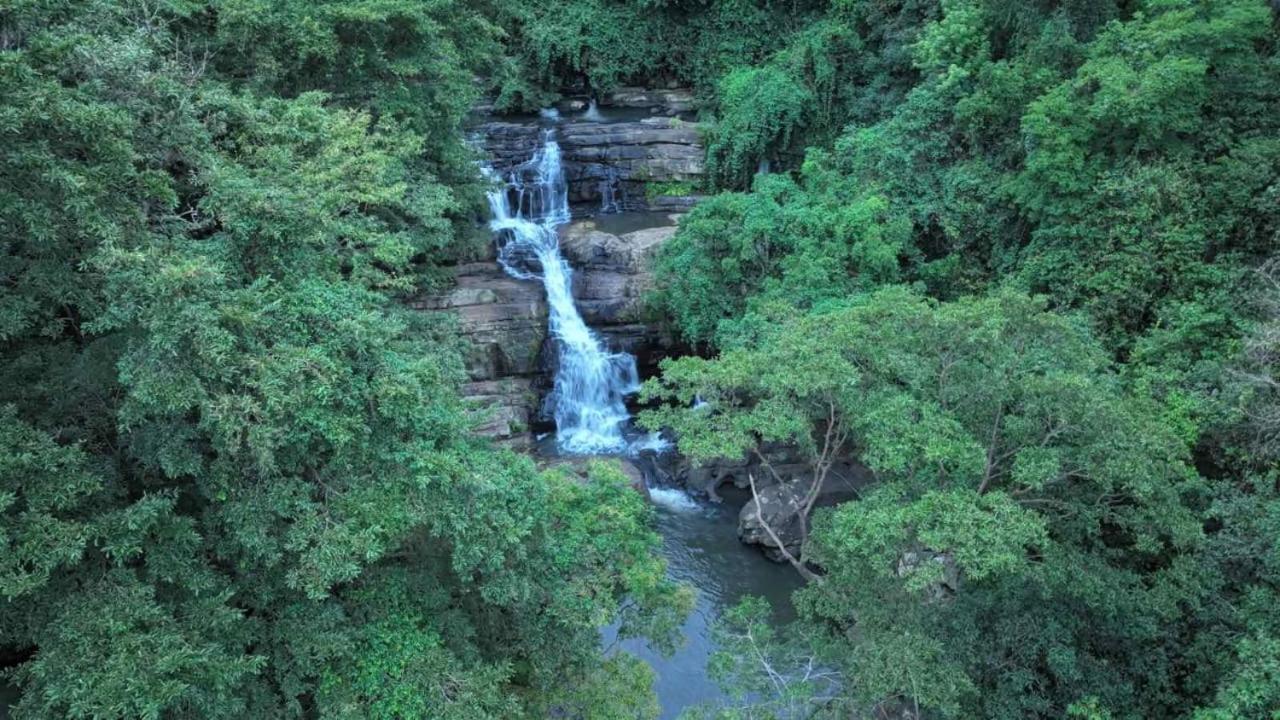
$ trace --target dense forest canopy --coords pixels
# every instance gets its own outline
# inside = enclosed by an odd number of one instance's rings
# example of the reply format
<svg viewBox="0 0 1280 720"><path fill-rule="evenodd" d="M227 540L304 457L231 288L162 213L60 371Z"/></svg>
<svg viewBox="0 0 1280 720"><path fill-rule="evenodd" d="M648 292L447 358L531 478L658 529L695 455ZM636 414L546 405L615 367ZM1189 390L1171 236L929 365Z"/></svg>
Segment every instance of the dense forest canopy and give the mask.
<svg viewBox="0 0 1280 720"><path fill-rule="evenodd" d="M478 93L473 77L501 63L500 28L466 3L169 3L9 2L0 13L3 170L0 174L2 387L0 643L21 695L16 717L543 717L549 708L618 707L633 714L651 703L642 666L622 656L602 659L596 628L616 618L659 639L682 602L656 555L643 504L614 472L601 467L589 485L537 471L528 459L494 451L473 438L457 390L462 365L448 324L404 309L394 298L432 282L435 267L469 251L478 180L458 127Z"/></svg>
<svg viewBox="0 0 1280 720"><path fill-rule="evenodd" d="M645 503L613 466L593 464L586 482L480 440L458 389L464 378L457 331L447 317L406 309L404 298L446 282L448 266L477 256L483 184L463 123L478 102L517 112L626 85L693 87L708 169L706 195L659 254L651 306L690 350L645 385L643 425L671 430L693 460L747 455L779 442L799 448L820 478L838 457L856 457L875 477L857 499L804 516L805 543L789 560L807 577L796 624L775 631L758 601L727 614L713 670L736 702L704 713L721 718L855 717L876 709L918 717L1275 718L1280 705L1280 5L1259 0L4 0L0 13L0 655L18 718L211 717L637 718L657 714L645 664L599 646L602 625L667 646L690 598L667 577Z"/></svg>

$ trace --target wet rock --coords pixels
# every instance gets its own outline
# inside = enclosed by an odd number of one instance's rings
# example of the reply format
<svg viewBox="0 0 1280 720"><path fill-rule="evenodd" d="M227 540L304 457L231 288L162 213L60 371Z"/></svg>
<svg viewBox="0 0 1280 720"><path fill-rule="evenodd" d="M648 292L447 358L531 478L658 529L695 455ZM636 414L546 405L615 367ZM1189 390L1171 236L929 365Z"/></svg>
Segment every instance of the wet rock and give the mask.
<svg viewBox="0 0 1280 720"><path fill-rule="evenodd" d="M608 271L632 274L651 274L652 264L659 248L675 234L680 217L672 215L668 218L670 225L637 230L621 235L614 235L598 230L595 221L573 222L562 230L560 244L561 252L574 267L594 271Z"/></svg>
<svg viewBox="0 0 1280 720"><path fill-rule="evenodd" d="M599 206L604 182L612 185L625 210L650 209L657 198L663 198L663 205L670 207L675 203L667 198L671 187L681 184L693 187L700 184L705 173L704 152L696 125L671 118L650 118L636 122L602 123L568 123L560 128L560 143L564 153L566 177L571 202ZM694 201L688 196L677 196L684 198L681 205L685 206ZM650 192L651 186L662 192Z"/></svg>
<svg viewBox="0 0 1280 720"><path fill-rule="evenodd" d="M642 471L637 465L628 460L619 460L622 472L628 479L630 486L638 492L642 494L646 499L650 499L649 489Z"/></svg>
<svg viewBox="0 0 1280 720"><path fill-rule="evenodd" d="M705 172L704 151L696 124L669 117L655 117L631 122L567 122L556 125L570 201L577 216L600 211L605 193L609 192L618 210L632 211L649 209L688 210L700 198L693 189L701 185ZM475 128L496 171L504 175L528 160L541 141L544 126L535 121L515 122L497 119L482 124Z"/></svg>
<svg viewBox="0 0 1280 720"><path fill-rule="evenodd" d="M746 486L748 482L747 476L753 465L743 458L736 460L723 460L698 466L690 465L682 469L679 475L679 483L692 492L705 495L714 502L722 501L716 489L725 483Z"/></svg>
<svg viewBox="0 0 1280 720"><path fill-rule="evenodd" d="M484 149L488 155L495 170L504 174L513 168L529 160L536 148L540 145L543 129L535 122L513 122L501 120L495 120L484 123L476 128L476 133L482 138Z"/></svg>
<svg viewBox="0 0 1280 720"><path fill-rule="evenodd" d="M586 322L602 336L612 350L631 352L643 374L651 374L660 359L671 351L673 344L646 313L645 296L654 287L653 262L660 247L674 235L678 218L672 217L670 226L643 229L621 235L601 232L593 221L577 221L565 227L561 235L561 252L574 269L573 290L576 303Z"/></svg>
<svg viewBox="0 0 1280 720"><path fill-rule="evenodd" d="M548 307L540 283L511 278L493 261L457 266L451 289L415 299L410 305L418 309L446 311L456 316L463 340L465 367L471 382L464 390L477 414L477 433L510 444L531 445L530 430L540 427L547 421L541 399L551 386L557 356L554 339L547 332ZM582 316L612 350L631 353L644 373L651 374L659 361L670 353L673 345L645 315L644 295L653 285L652 264L658 248L673 235L679 218L672 216L670 226L648 228L621 235L600 232L593 221L577 221L563 228L560 242L564 256L574 269L574 295Z"/></svg>
<svg viewBox="0 0 1280 720"><path fill-rule="evenodd" d="M695 102L693 92L686 88L648 89L637 87L622 87L601 96L602 106L611 107L644 108L653 111L673 115L693 111Z"/></svg>
<svg viewBox="0 0 1280 720"><path fill-rule="evenodd" d="M535 283L523 282L510 277L495 263L472 263L455 267L455 285L450 291L421 298L409 303L418 309L449 310L458 318L461 335L467 340L468 350L465 356L468 375L473 380L490 380L513 376L529 376L537 373L539 352L546 336L547 306L540 286Z"/></svg>
<svg viewBox="0 0 1280 720"><path fill-rule="evenodd" d="M773 470L767 469L757 457L724 458L699 464L684 459L673 469L673 481L692 493L707 496L712 502L721 502L717 488L728 484L743 490L750 486L749 476L754 477L757 489L763 489L779 483L777 477L787 480L806 474L810 468L793 446L775 444L764 447L763 452Z"/></svg>

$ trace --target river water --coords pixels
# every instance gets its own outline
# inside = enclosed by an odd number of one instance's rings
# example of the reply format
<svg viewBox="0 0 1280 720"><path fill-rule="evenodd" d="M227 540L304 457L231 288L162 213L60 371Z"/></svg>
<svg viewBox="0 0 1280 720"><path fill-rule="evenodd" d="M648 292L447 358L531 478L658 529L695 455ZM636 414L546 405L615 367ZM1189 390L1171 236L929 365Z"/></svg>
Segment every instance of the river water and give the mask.
<svg viewBox="0 0 1280 720"><path fill-rule="evenodd" d="M677 489L652 489L656 507L658 528L663 538L663 551L672 577L695 588L697 595L695 608L682 625L683 644L671 656L664 656L635 639L624 641L619 646L647 661L655 671L655 687L664 720L674 720L686 708L714 702L724 696L707 674L707 661L716 648L711 636L711 625L717 616L746 595L763 596L772 603L777 623L787 622L795 616L789 595L803 583L791 567L770 562L756 549L740 543L736 535L738 511L747 498L741 490L720 491L726 498L721 505L695 501ZM608 629L605 633L606 645L614 639Z"/></svg>
<svg viewBox="0 0 1280 720"><path fill-rule="evenodd" d="M549 331L559 353L553 391L547 399L546 409L556 422L556 433L544 449L544 454L626 456L663 447L656 437L636 434L624 401L640 387L634 357L611 350L583 320L572 297L572 269L559 253L557 228L570 220L566 185L554 125L545 129L542 140L527 162L511 171L490 193L491 226L497 237L499 262L511 277L542 283L549 301ZM696 589L696 606L682 626L683 644L669 657L654 651L641 640L626 640L617 646L646 660L655 670L655 687L664 720L673 720L686 708L717 701L722 694L707 674L707 660L715 649L710 630L718 614L748 594L770 599L780 622L791 619L790 594L801 582L792 568L769 562L758 550L742 545L737 538L737 516L747 498L730 488L719 505L695 500L678 489L650 486L660 534L671 577ZM597 226L614 232L651 226L658 216L625 214L599 217ZM604 646L612 647L616 628L602 630Z"/></svg>

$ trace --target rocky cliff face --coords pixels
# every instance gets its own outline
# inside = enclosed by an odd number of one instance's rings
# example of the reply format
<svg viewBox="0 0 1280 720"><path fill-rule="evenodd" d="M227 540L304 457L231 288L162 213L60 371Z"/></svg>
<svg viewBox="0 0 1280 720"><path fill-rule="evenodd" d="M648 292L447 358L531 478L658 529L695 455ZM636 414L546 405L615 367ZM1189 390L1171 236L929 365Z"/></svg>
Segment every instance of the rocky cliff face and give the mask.
<svg viewBox="0 0 1280 720"><path fill-rule="evenodd" d="M698 200L693 191L702 181L704 151L695 125L676 117L693 109L692 93L682 89L621 88L600 99L606 122L584 121L587 98L571 98L562 103L563 120L554 124L575 221L561 229L561 252L573 268L573 295L584 320L614 349L635 354L643 378L672 347L646 315L642 297L653 284L652 263L659 247L674 234L680 215ZM478 431L516 447L532 444L535 434L552 429L540 405L550 388L557 353L547 334L548 310L540 283L511 279L494 261L457 266L452 290L415 300L416 308L454 312L467 344L466 364L470 382L464 390L483 419ZM474 127L495 171L504 175L528 160L540 145L546 124L543 120L489 117ZM612 230L590 218L606 209L615 212L660 210L635 230Z"/></svg>
<svg viewBox="0 0 1280 720"><path fill-rule="evenodd" d="M608 204L613 211L686 210L697 201L696 191L704 175L704 155L696 125L671 117L652 117L628 122L566 122L558 126L558 139L562 151L570 204L576 217L598 213ZM477 127L496 171L504 174L529 159L531 150L540 142L542 129L537 123L492 120Z"/></svg>
<svg viewBox="0 0 1280 720"><path fill-rule="evenodd" d="M551 429L542 415L541 399L549 389L556 353L547 333L547 306L540 283L512 279L493 261L457 266L454 285L449 291L416 299L412 306L426 310L447 310L455 315L466 343L466 366L470 381L464 390L483 420L477 431L516 447L531 445L535 431ZM653 284L652 263L659 247L675 233L678 215L668 216L670 224L615 235L601 230L593 220L574 221L561 230L561 251L574 268L573 293L585 321L604 338L611 348L635 354L643 377L648 375L672 346L645 314L643 295Z"/></svg>
<svg viewBox="0 0 1280 720"><path fill-rule="evenodd" d="M422 310L447 310L455 315L465 341L465 364L470 380L463 393L475 405L481 434L518 446L531 444L530 430L535 422L542 384L540 358L547 333L547 306L540 286L536 283L518 281L506 275L495 261L462 265L455 269L455 285L449 292L418 298L410 305Z"/></svg>
<svg viewBox="0 0 1280 720"><path fill-rule="evenodd" d="M644 296L654 285L652 267L659 248L674 235L679 215L669 215L670 224L616 235L601 231L593 220L577 221L567 226L561 236L561 252L575 268L573 291L578 307L586 322L604 337L614 349L626 351L634 355L643 376L648 376L672 344L659 333L653 318L646 312Z"/></svg>
<svg viewBox="0 0 1280 720"><path fill-rule="evenodd" d="M601 97L601 104L607 108L626 108L647 110L652 113L673 116L691 112L696 104L692 91L686 88L651 89L639 87L619 87Z"/></svg>
<svg viewBox="0 0 1280 720"><path fill-rule="evenodd" d="M610 194L621 210L661 210L688 209L696 200L693 190L704 175L704 154L696 126L673 118L650 118L631 123L575 123L564 126L561 143L565 156L570 202L593 208L601 206Z"/></svg>

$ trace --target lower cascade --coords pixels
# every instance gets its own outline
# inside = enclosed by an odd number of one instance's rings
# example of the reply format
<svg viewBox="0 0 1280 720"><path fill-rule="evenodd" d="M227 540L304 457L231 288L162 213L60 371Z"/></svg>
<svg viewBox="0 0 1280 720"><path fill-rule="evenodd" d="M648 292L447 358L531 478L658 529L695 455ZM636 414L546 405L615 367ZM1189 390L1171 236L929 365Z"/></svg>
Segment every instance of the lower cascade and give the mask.
<svg viewBox="0 0 1280 720"><path fill-rule="evenodd" d="M623 432L629 417L624 398L640 389L635 359L630 354L609 352L598 336L585 323L572 299L572 269L560 254L557 229L570 219L560 148L555 139L554 130L546 130L541 145L530 160L514 169L503 185L488 194L492 218L490 225L498 237L498 261L510 276L525 280L538 279L544 286L549 308L549 330L558 348L558 362L553 389L546 402L556 425L558 450L570 454L597 454L622 452L628 448Z"/></svg>

